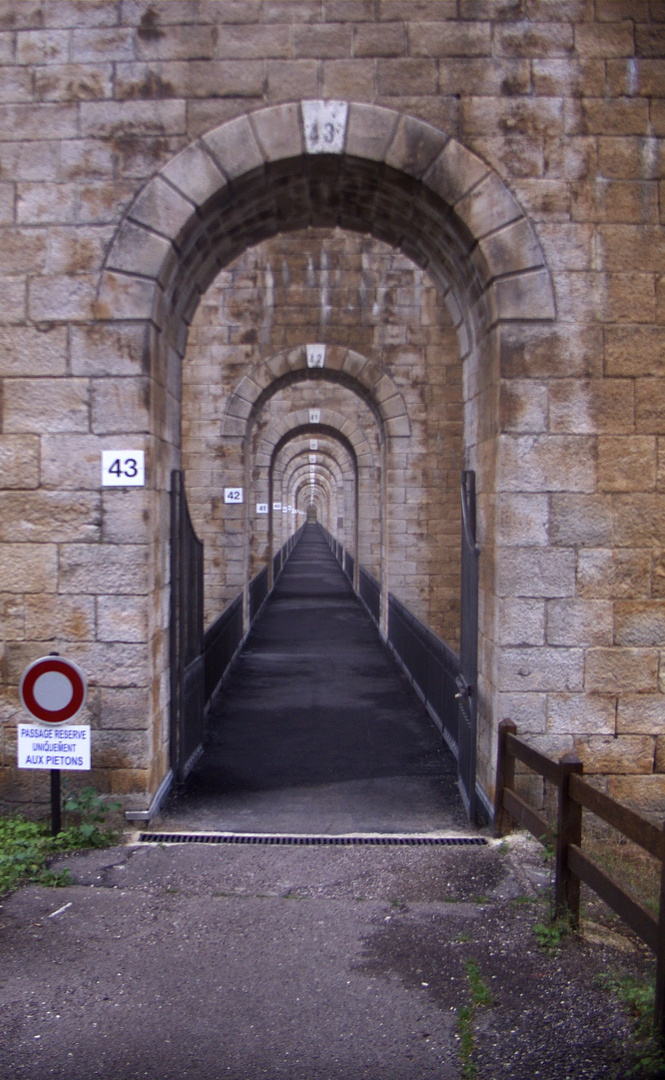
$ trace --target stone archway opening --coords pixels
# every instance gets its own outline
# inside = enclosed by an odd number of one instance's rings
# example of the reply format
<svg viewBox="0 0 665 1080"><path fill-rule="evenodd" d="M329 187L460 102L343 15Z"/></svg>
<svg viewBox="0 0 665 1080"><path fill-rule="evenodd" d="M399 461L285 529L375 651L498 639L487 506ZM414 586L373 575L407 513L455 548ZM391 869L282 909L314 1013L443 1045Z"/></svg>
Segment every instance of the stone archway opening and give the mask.
<svg viewBox="0 0 665 1080"><path fill-rule="evenodd" d="M454 140L421 121L373 106L305 102L262 110L211 131L181 154L147 185L130 209L108 257L96 307L99 319L145 320L151 365L151 450L154 456L153 483L146 500L154 523L153 586L158 596L167 546L159 523L164 517L169 470L180 462L179 427L179 377L192 319L202 297L217 274L242 252L268 238L311 228L340 228L375 237L405 254L434 281L446 305L457 339L464 400L463 462L477 471L481 532L486 526L480 584L487 596L481 628L481 769L489 767L493 685L494 613L492 603L494 554L490 512L496 483L498 425L498 361L503 326L552 320L554 312L551 284L539 244L519 205L488 166ZM157 692L153 708L154 782L161 773L168 698ZM311 120L334 112L336 126L333 144L321 145ZM153 605L150 630L158 644L166 632L164 603ZM156 659L155 685L164 684L162 660ZM165 657L158 645L154 656Z"/></svg>

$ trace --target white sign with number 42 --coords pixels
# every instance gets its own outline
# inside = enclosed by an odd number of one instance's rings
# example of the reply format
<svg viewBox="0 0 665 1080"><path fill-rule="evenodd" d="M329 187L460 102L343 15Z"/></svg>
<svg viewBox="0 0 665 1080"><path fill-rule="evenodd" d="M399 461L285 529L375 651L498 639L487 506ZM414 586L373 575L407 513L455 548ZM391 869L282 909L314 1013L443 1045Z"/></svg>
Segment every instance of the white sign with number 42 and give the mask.
<svg viewBox="0 0 665 1080"><path fill-rule="evenodd" d="M145 486L145 452L141 450L102 450L101 486Z"/></svg>

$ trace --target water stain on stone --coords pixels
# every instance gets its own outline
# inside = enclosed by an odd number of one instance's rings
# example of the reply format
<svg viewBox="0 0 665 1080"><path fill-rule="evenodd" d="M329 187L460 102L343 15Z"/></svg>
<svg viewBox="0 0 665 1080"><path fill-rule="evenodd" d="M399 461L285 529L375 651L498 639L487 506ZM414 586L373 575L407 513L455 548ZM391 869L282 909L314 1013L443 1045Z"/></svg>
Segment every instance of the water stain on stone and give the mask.
<svg viewBox="0 0 665 1080"><path fill-rule="evenodd" d="M151 7L146 10L140 21L137 33L140 39L146 41L154 41L158 40L164 36L164 31L158 27L158 16L155 10Z"/></svg>

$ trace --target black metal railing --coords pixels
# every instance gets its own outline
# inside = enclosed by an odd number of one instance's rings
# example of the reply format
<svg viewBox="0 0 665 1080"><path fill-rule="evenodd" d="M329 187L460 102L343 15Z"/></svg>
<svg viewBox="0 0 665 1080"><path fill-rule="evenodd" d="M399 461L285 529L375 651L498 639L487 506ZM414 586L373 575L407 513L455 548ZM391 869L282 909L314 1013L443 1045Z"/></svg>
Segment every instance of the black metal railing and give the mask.
<svg viewBox="0 0 665 1080"><path fill-rule="evenodd" d="M359 566L359 595L373 620L378 626L380 621L380 603L381 589L380 584L364 567Z"/></svg>
<svg viewBox="0 0 665 1080"><path fill-rule="evenodd" d="M388 608L388 642L410 677L414 686L454 753L457 753L457 728L458 712L456 679L459 674L459 658L453 650L410 612L400 601L390 594Z"/></svg>
<svg viewBox="0 0 665 1080"><path fill-rule="evenodd" d="M204 634L203 647L205 674L205 701L209 702L228 667L236 654L243 638L242 595L238 595Z"/></svg>
<svg viewBox="0 0 665 1080"><path fill-rule="evenodd" d="M454 754L458 754L458 689L457 682L460 672L459 656L441 639L412 614L405 605L389 593L388 602L388 643ZM380 626L381 598L381 585L364 567L359 566L359 597L376 625ZM354 559L344 546L323 527L319 525L331 550L349 578L353 582Z"/></svg>
<svg viewBox="0 0 665 1080"><path fill-rule="evenodd" d="M254 620L268 594L268 567L266 566L250 581L249 592L249 596L250 624Z"/></svg>

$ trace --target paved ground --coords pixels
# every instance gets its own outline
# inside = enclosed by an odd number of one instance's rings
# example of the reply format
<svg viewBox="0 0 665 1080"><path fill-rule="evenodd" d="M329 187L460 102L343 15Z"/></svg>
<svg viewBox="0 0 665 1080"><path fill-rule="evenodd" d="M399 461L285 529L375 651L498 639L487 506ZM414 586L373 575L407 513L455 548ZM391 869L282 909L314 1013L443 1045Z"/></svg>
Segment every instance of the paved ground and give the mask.
<svg viewBox="0 0 665 1080"><path fill-rule="evenodd" d="M493 1001L472 1014L472 1048L478 1080L595 1080L627 1077L630 1065L629 1024L613 996L596 981L602 973L647 969L643 951L599 926L601 945L571 938L551 957L538 948L531 927L547 913L538 895L548 876L536 847L518 839L505 848L353 848L121 847L69 858L76 884L57 890L28 886L5 900L0 911L0 1076L5 1080L140 1080L463 1080L458 1036L459 1010L472 1002L467 964L474 960Z"/></svg>
<svg viewBox="0 0 665 1080"><path fill-rule="evenodd" d="M309 525L286 566L214 708L206 752L192 776L185 795L168 802L159 827L174 829L205 829L253 832L469 832L456 783L456 763L409 683L383 644L316 525Z"/></svg>

